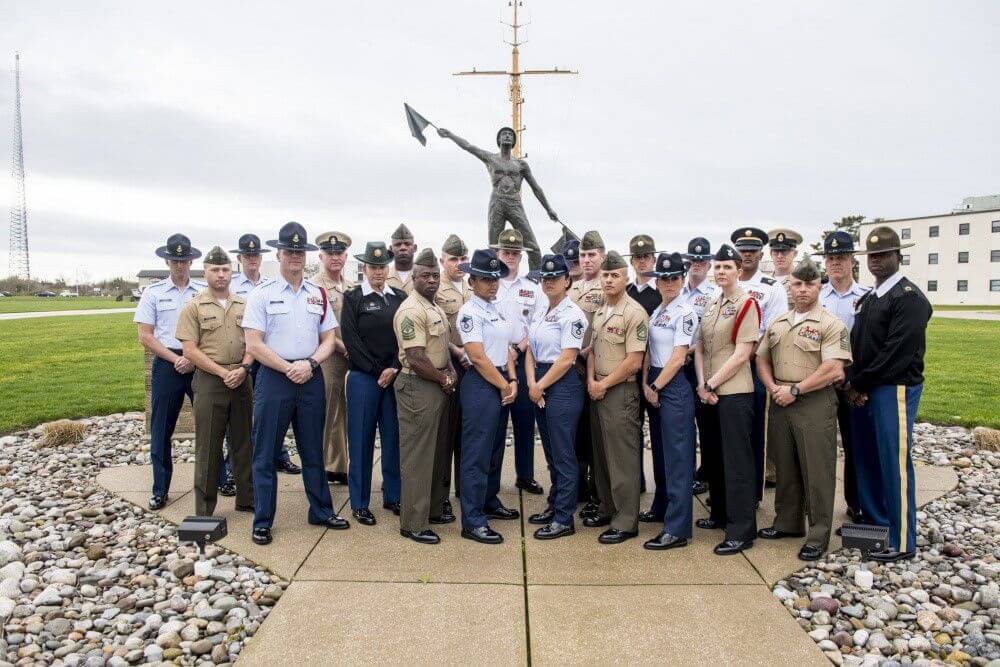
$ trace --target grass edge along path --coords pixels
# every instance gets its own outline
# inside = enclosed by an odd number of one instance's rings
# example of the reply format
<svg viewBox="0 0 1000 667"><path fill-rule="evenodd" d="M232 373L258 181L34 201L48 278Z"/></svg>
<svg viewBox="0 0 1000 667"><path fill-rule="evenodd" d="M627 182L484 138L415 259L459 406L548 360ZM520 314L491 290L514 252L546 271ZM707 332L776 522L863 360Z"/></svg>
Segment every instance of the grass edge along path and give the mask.
<svg viewBox="0 0 1000 667"><path fill-rule="evenodd" d="M143 360L131 314L123 313L96 318L87 316L0 321L0 434L60 418L79 418L144 408ZM938 424L979 425L1000 428L1000 321L933 319L929 325L924 388L918 419Z"/></svg>
<svg viewBox="0 0 1000 667"><path fill-rule="evenodd" d="M134 307L135 303L128 300L118 301L110 297L38 297L16 296L0 298L0 314L24 313L29 312L51 312L69 310L96 310Z"/></svg>

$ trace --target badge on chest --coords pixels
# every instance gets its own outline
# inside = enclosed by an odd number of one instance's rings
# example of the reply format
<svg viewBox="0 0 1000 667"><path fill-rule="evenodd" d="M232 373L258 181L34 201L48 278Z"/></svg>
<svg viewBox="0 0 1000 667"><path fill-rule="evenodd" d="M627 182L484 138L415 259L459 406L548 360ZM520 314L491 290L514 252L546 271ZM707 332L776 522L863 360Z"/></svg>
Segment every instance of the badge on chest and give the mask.
<svg viewBox="0 0 1000 667"><path fill-rule="evenodd" d="M737 311L735 304L728 304L720 310L720 316L723 318L729 318L735 316Z"/></svg>
<svg viewBox="0 0 1000 667"><path fill-rule="evenodd" d="M822 337L821 333L819 330L804 324L798 331L797 335L815 342L820 342Z"/></svg>

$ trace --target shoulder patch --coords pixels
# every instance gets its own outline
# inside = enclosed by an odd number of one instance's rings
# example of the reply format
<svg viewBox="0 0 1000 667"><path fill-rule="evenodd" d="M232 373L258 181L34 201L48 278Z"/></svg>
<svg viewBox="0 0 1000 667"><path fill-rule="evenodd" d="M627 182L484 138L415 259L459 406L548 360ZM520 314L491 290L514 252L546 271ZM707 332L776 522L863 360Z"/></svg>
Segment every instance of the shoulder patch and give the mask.
<svg viewBox="0 0 1000 667"><path fill-rule="evenodd" d="M401 321L400 326L400 332L403 340L411 340L415 339L416 335L414 322L409 316L405 316Z"/></svg>
<svg viewBox="0 0 1000 667"><path fill-rule="evenodd" d="M467 333L472 331L473 327L473 320L472 315L466 314L461 317L460 324L460 328L463 332Z"/></svg>
<svg viewBox="0 0 1000 667"><path fill-rule="evenodd" d="M643 341L647 340L647 335L648 329L647 325L643 320L638 326L636 330L636 335L638 340Z"/></svg>
<svg viewBox="0 0 1000 667"><path fill-rule="evenodd" d="M582 340L586 327L585 322L578 319L573 322L571 326L571 333L574 338Z"/></svg>
<svg viewBox="0 0 1000 667"><path fill-rule="evenodd" d="M683 318L682 323L682 330L685 335L692 335L694 330L695 324L695 315L688 315Z"/></svg>
<svg viewBox="0 0 1000 667"><path fill-rule="evenodd" d="M840 338L840 348L845 351L850 351L850 342L849 333L845 326L844 328L841 329Z"/></svg>
<svg viewBox="0 0 1000 667"><path fill-rule="evenodd" d="M763 276L761 279L761 283L767 285L773 285L777 283L774 279L767 276Z"/></svg>

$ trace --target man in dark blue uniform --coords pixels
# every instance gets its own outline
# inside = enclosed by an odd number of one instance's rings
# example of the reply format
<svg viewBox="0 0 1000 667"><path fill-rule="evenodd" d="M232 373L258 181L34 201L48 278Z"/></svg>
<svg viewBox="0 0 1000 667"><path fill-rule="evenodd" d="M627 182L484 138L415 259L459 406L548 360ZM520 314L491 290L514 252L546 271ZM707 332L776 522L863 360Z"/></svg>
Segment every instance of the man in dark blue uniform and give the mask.
<svg viewBox="0 0 1000 667"><path fill-rule="evenodd" d="M860 299L851 336L854 364L848 369L846 390L850 401L859 409L854 418L855 448L862 452L877 451L878 468L863 464L872 456L861 456L856 467L859 501L867 522L889 527L889 546L884 550L870 554L872 559L882 562L913 558L916 547L916 514L914 473L911 455L912 430L922 391L926 327L933 310L923 293L899 271L903 249L914 244L902 245L896 231L881 225L865 235L866 251L868 267L876 281L875 288Z"/></svg>

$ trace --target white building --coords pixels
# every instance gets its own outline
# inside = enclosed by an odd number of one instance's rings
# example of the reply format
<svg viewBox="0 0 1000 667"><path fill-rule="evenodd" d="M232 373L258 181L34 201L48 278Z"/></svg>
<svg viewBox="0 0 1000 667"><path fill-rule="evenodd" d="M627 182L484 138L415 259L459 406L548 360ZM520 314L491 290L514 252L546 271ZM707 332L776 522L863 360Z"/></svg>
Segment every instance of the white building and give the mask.
<svg viewBox="0 0 1000 667"><path fill-rule="evenodd" d="M916 243L911 247L903 250L903 273L924 292L932 304L949 305L1000 305L1000 209L997 197L965 198L960 208L951 213L911 218L863 222L859 229L860 247L864 249L866 236L876 226L885 225L895 230L904 243ZM861 284L874 285L874 280L862 256L860 262L860 280Z"/></svg>

